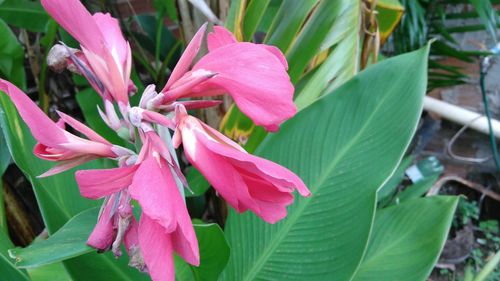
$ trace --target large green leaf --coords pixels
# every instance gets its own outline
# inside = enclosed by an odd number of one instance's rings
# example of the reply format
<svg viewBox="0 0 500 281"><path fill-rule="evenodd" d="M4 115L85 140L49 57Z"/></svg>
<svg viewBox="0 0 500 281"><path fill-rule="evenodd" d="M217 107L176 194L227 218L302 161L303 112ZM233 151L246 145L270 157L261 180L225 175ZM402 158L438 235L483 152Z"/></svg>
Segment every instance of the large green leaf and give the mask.
<svg viewBox="0 0 500 281"><path fill-rule="evenodd" d="M50 234L54 233L74 216L84 210L97 206L100 202L86 199L80 196L74 176L75 169L51 177L40 179L36 177L50 168L53 164L35 157L32 153L33 147L36 143L25 124L21 120L15 108L6 95L0 92L0 124L5 136L7 144L15 162L31 182L45 223ZM127 266L127 260L125 256L117 260L109 253L103 254L93 253L64 261L64 265L74 281L87 280L101 281L122 280L147 280L147 276ZM98 168L106 167L101 161L94 161L78 167L81 169Z"/></svg>
<svg viewBox="0 0 500 281"><path fill-rule="evenodd" d="M93 248L86 245L87 239L92 230L99 212L99 207L86 210L71 219L55 233L46 240L36 241L25 248L17 248L9 250L9 256L16 260L16 265L21 268L30 268L53 263L81 255L94 251Z"/></svg>
<svg viewBox="0 0 500 281"><path fill-rule="evenodd" d="M411 200L403 204L387 208L377 212L370 243L362 263L353 281L381 281L394 280L417 281L426 280L438 258L446 240L457 203L457 197L436 197Z"/></svg>
<svg viewBox="0 0 500 281"><path fill-rule="evenodd" d="M35 2L26 0L4 0L0 5L0 18L9 24L20 28L24 28L30 31L37 32L44 32L47 23L49 19L48 15L38 1Z"/></svg>
<svg viewBox="0 0 500 281"><path fill-rule="evenodd" d="M222 229L216 224L204 224L200 221L197 220L193 222L199 245L200 255L200 267L195 267L188 264L179 257L175 255L176 279L179 281L216 281L229 260L229 247L223 233Z"/></svg>
<svg viewBox="0 0 500 281"><path fill-rule="evenodd" d="M0 19L0 37L2 38L0 41L0 75L4 78L8 79L21 88L24 89L26 88L26 76L24 68L24 51L18 41L16 37L9 27L4 21Z"/></svg>
<svg viewBox="0 0 500 281"><path fill-rule="evenodd" d="M267 224L251 213L241 215L230 212L226 226L226 233L231 249L230 261L223 275L223 280L350 280L361 261L367 245L375 210L377 190L396 168L415 130L422 108L422 102L426 87L428 47L421 50L386 60L370 67L332 93L312 104L283 125L278 134L268 136L260 146L257 154L288 167L302 178L313 194L311 198L297 198L295 204L289 207L287 218L275 225Z"/></svg>

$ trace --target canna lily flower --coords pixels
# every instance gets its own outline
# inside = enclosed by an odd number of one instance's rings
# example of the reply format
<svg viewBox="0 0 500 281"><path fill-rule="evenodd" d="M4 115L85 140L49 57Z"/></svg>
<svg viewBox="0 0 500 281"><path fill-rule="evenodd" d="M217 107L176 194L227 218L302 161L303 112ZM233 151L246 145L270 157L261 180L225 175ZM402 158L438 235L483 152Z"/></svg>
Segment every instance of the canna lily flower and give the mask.
<svg viewBox="0 0 500 281"><path fill-rule="evenodd" d="M67 48L68 55L72 54L70 61L81 71L100 95L107 100L115 100L124 105L128 104L128 95L129 91L135 88L130 79L131 65L132 62L130 45L124 38L120 29L118 21L107 14L97 13L92 16L78 0L41 0L42 5L53 18L80 43L82 50L83 56Z"/></svg>
<svg viewBox="0 0 500 281"><path fill-rule="evenodd" d="M133 199L137 200L143 210L138 226L132 223L129 230L123 231L126 248L131 256L131 265L148 271L154 281L175 280L175 275L173 261L173 251L178 254L189 263L198 266L199 262L199 251L195 233L188 212L173 176L168 151L154 131L145 132L143 139L144 145L134 165L111 169L97 170L82 170L76 172L76 179L82 195L88 198L94 199L113 196L118 192L125 192ZM111 203L107 203L97 226L89 239L88 244L99 249L108 249L112 241L118 239L115 235L116 223L107 219Z"/></svg>
<svg viewBox="0 0 500 281"><path fill-rule="evenodd" d="M264 126L267 131L277 131L281 123L296 114L296 108L293 102L294 88L287 73L288 66L285 58L278 48L262 44L256 44L245 42L237 42L234 36L226 29L218 26L214 27L214 31L208 34L208 54L204 55L192 68L190 67L199 50L206 27L204 24L192 39L172 73L167 83L161 92L160 104L169 104L180 98L211 96L227 93L233 98L238 107L258 125Z"/></svg>
<svg viewBox="0 0 500 281"><path fill-rule="evenodd" d="M58 112L61 119L57 124L45 115L36 104L32 101L18 88L9 82L4 80L0 79L0 90L5 92L13 102L22 118L30 129L33 136L38 142L34 149L34 154L38 157L46 160L60 162L60 163L39 177L43 177L59 173L91 160L103 157L111 158L115 158L129 154L128 150L118 146L113 145L88 127L75 119L63 113ZM79 132L86 136L88 139L81 138L68 132L64 129L64 123L69 125Z"/></svg>
<svg viewBox="0 0 500 281"><path fill-rule="evenodd" d="M182 142L185 154L189 162L201 172L207 180L228 203L239 212L250 210L267 222L274 223L286 217L286 207L294 201L293 193L295 189L303 196L310 196L310 192L300 178L284 167L265 159L249 154L240 146L225 136L202 122L198 119L189 115L182 106L177 106L176 111L176 119L177 127L173 139L175 148Z"/></svg>

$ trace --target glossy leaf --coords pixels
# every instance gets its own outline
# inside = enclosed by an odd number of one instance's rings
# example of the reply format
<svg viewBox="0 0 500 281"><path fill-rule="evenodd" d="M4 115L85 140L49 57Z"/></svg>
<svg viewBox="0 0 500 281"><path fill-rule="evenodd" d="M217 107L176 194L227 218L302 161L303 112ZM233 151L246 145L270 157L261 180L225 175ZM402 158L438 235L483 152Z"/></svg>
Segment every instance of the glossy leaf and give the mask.
<svg viewBox="0 0 500 281"><path fill-rule="evenodd" d="M378 201L383 202L389 199L394 193L404 177L406 169L409 167L413 160L413 157L408 156L403 159L394 173L388 181L379 189L378 194Z"/></svg>
<svg viewBox="0 0 500 281"><path fill-rule="evenodd" d="M445 197L437 196L408 201L407 203L402 204L387 208L377 212L374 224L372 237L365 257L353 281L379 281L394 280L417 281L426 280L434 266L445 243L457 203L457 197Z"/></svg>
<svg viewBox="0 0 500 281"><path fill-rule="evenodd" d="M336 90L300 112L292 119L285 123L277 134L268 136L259 147L257 154L288 167L302 178L312 193L312 198L297 197L296 202L288 208L288 217L273 226L264 222L251 213L237 214L233 211L229 214L225 232L231 248L230 262L223 274L223 280L350 280L361 261L368 242L376 204L376 192L396 168L414 133L422 108L422 102L426 87L428 47L418 51L385 60L370 67ZM391 87L387 87L387 81L391 81Z"/></svg>
<svg viewBox="0 0 500 281"><path fill-rule="evenodd" d="M16 260L16 265L21 268L30 268L53 263L94 251L93 248L86 245L86 241L92 230L99 212L99 208L94 208L84 211L74 217L46 240L36 241L25 248L17 248L9 250L9 256Z"/></svg>
<svg viewBox="0 0 500 281"><path fill-rule="evenodd" d="M66 281L71 280L62 263L55 263L37 268L28 269L28 271L31 281L48 281L46 280L55 281Z"/></svg>
<svg viewBox="0 0 500 281"><path fill-rule="evenodd" d="M229 260L229 247L223 233L222 229L216 224L203 224L200 220L195 220L193 223L199 245L200 253L200 266L196 267L189 265L177 256L175 257L176 277L177 281L216 281Z"/></svg>
<svg viewBox="0 0 500 281"><path fill-rule="evenodd" d="M16 0L4 0L0 5L0 18L9 24L13 26L26 29L33 32L44 32L49 19L48 15L39 2L40 1Z"/></svg>

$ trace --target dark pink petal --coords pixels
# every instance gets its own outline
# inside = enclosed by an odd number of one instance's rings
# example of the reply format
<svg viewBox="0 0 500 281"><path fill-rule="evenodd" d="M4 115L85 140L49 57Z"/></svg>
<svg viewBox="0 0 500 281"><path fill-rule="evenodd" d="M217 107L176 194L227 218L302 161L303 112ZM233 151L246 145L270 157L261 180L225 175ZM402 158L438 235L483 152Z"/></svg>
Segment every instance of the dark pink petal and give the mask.
<svg viewBox="0 0 500 281"><path fill-rule="evenodd" d="M174 69L168 81L164 87L161 92L167 91L173 83L174 83L184 75L189 69L200 48L203 39L207 24L201 26L188 45L185 50Z"/></svg>
<svg viewBox="0 0 500 281"><path fill-rule="evenodd" d="M150 275L153 281L174 281L175 277L173 257L173 248L170 234L167 234L162 226L158 224L156 220L150 218L144 213L143 213L140 220L139 225L138 235L141 252Z"/></svg>
<svg viewBox="0 0 500 281"><path fill-rule="evenodd" d="M297 112L293 100L294 88L282 62L276 55L261 45L249 43L234 43L217 48L200 59L192 70L202 69L218 73L217 75L201 85L195 88L190 96L207 96L206 90L212 90L218 87L228 92L233 98L238 107L258 125L264 126L267 130L276 131L282 122L292 117Z"/></svg>
<svg viewBox="0 0 500 281"><path fill-rule="evenodd" d="M10 98L16 107L23 120L28 126L35 139L48 146L55 146L60 143L66 141L66 137L62 129L57 126L32 100L18 88L9 82L2 79L0 79L0 90L4 91Z"/></svg>
<svg viewBox="0 0 500 281"><path fill-rule="evenodd" d="M207 134L197 134L195 130L183 129L181 131L184 150L186 156L190 163L200 171L204 175L207 180L229 204L239 212L243 212L248 209L252 209L256 210L258 208L249 193L245 183L235 168L230 165L224 158L212 152L203 145L203 141L209 141ZM206 140L201 140L201 138Z"/></svg>
<svg viewBox="0 0 500 281"><path fill-rule="evenodd" d="M70 116L62 112L58 111L57 112L59 116L60 116L63 121L72 127L76 130L84 135L90 139L90 140L106 144L110 144L107 140L102 137L90 128L89 127Z"/></svg>
<svg viewBox="0 0 500 281"><path fill-rule="evenodd" d="M114 196L111 196L108 200L98 220L98 222L94 228L87 241L87 244L92 247L101 250L106 250L110 248L113 242L115 236L115 232L112 215L110 217L110 213L114 203Z"/></svg>
<svg viewBox="0 0 500 281"><path fill-rule="evenodd" d="M198 244L196 235L186 206L182 197L178 189L174 189L172 193L173 197L171 199L173 204L175 205L177 218L178 226L175 232L173 232L171 236L175 252L180 256L187 262L195 266L199 266L200 260Z"/></svg>
<svg viewBox="0 0 500 281"><path fill-rule="evenodd" d="M80 190L81 195L87 198L96 199L112 194L131 185L133 177L138 168L138 164L133 166L109 169L80 170L75 173L76 180Z"/></svg>
<svg viewBox="0 0 500 281"><path fill-rule="evenodd" d="M98 54L102 54L104 44L104 40L99 28L94 19L84 6L83 6L79 0L42 0L41 2L46 11L69 33L82 45L93 52Z"/></svg>
<svg viewBox="0 0 500 281"><path fill-rule="evenodd" d="M173 191L177 190L177 186L165 161L158 162L155 157L146 157L145 161L140 164L140 166L136 172L129 190L131 197L138 201L142 208L143 213L163 227L165 232L169 233L174 231L177 227L176 214L176 209L173 203Z"/></svg>
<svg viewBox="0 0 500 281"><path fill-rule="evenodd" d="M214 25L213 32L208 33L207 38L208 49L210 52L218 48L229 44L236 43L238 42L232 33L228 30L221 26L215 26Z"/></svg>

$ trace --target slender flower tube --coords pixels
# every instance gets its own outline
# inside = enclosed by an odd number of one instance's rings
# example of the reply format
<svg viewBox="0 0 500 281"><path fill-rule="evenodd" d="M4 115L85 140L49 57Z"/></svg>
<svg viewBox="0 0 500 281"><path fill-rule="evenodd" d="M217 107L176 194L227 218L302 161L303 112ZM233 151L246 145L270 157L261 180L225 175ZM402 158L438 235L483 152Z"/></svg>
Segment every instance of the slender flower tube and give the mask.
<svg viewBox="0 0 500 281"><path fill-rule="evenodd" d="M42 0L41 3L48 13L67 31L80 43L84 57L78 56L80 62L83 66L76 61L72 62L78 67L83 67L90 66L91 72L81 71L104 99L112 99L124 104L128 104L128 94L129 90L134 88L133 84L130 79L132 56L129 43L124 39L117 20L108 14L97 13L92 16L78 0ZM88 79L93 75L97 76L97 81L92 81L95 79Z"/></svg>
<svg viewBox="0 0 500 281"><path fill-rule="evenodd" d="M177 127L174 137L174 145L179 146L182 140L185 154L190 163L194 166L205 176L208 181L229 204L239 212L250 210L267 222L274 223L286 217L286 206L292 203L294 198L292 193L296 189L303 196L310 196L310 192L300 178L284 167L265 159L249 154L237 144L231 140L194 117L188 115L183 106L177 106L176 113Z"/></svg>
<svg viewBox="0 0 500 281"><path fill-rule="evenodd" d="M215 26L213 32L208 34L208 45L209 53L205 55L191 68L190 67L200 47L205 29L204 25L197 33L189 44L174 70L169 80L161 92L161 104L168 104L180 98L211 96L227 93L233 98L238 107L258 125L264 126L267 131L277 131L281 123L296 114L296 108L293 102L294 88L287 73L287 62L280 50L275 47L262 44L256 44L244 42L237 42L233 35L223 27Z"/></svg>
<svg viewBox="0 0 500 281"><path fill-rule="evenodd" d="M43 177L59 173L86 162L94 159L103 157L108 158L116 158L128 154L128 150L111 144L91 129L73 118L63 113L57 112L61 118L58 124L54 122L44 114L36 104L32 101L18 88L9 82L4 80L0 79L0 90L5 92L10 98L15 105L22 118L30 129L34 137L38 142L34 149L34 154L38 157L46 160L59 162L60 163L39 177ZM68 132L64 129L64 123L68 124L74 129L87 137L89 139L84 139Z"/></svg>

